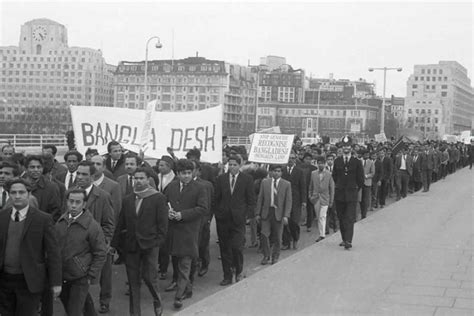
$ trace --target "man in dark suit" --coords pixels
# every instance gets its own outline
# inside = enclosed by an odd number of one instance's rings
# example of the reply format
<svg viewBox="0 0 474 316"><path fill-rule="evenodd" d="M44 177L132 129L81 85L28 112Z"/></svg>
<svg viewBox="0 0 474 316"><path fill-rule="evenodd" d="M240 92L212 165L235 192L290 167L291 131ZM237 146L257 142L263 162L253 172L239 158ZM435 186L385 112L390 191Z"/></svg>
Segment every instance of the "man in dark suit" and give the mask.
<svg viewBox="0 0 474 316"><path fill-rule="evenodd" d="M110 141L107 146L108 153L107 157L105 161L106 169L110 171L113 175L113 179L116 180L120 175L126 174L125 167L125 161L122 147L119 142L114 141Z"/></svg>
<svg viewBox="0 0 474 316"><path fill-rule="evenodd" d="M39 209L44 212L50 214L55 222L59 219L61 212L61 205L59 188L48 180L43 175L43 165L44 163L42 157L37 155L30 155L26 157L25 163L26 171L25 178L31 183L32 187L31 194L35 196L38 202Z"/></svg>
<svg viewBox="0 0 474 316"><path fill-rule="evenodd" d="M302 170L296 166L296 153L291 151L287 166L282 169L282 178L290 182L291 183L292 201L292 207L290 216L288 221L288 225L284 227L283 231L282 242L283 245L282 250L290 249L290 242L293 241L293 249L297 249L300 236L300 229L299 225L302 211L306 209L307 204L306 203L308 195L308 191L306 183L306 179Z"/></svg>
<svg viewBox="0 0 474 316"><path fill-rule="evenodd" d="M0 314L26 316L37 314L39 304L43 291L50 287L54 297L58 297L61 291L61 260L57 241L51 216L29 205L30 188L28 182L23 179L14 179L8 182L6 188L12 201L12 206L0 212Z"/></svg>
<svg viewBox="0 0 474 316"><path fill-rule="evenodd" d="M233 155L228 158L228 172L222 174L217 178L216 187L216 207L215 212L216 224L224 278L219 285L225 286L232 283L233 276L232 270L235 269L235 278L236 282L240 281L243 277L242 273L243 269L243 251L245 244L245 225L247 217L254 218L255 197L254 184L251 176L240 171L242 161L240 157Z"/></svg>
<svg viewBox="0 0 474 316"><path fill-rule="evenodd" d="M93 176L94 181L93 184L104 191L110 194L113 210L114 218L114 222L117 222L122 202L122 196L121 189L118 183L111 179L105 177L104 172L105 168L104 159L101 155L96 155L91 158L91 162L95 165L96 171ZM112 271L113 253L107 253L107 259L103 267L100 277L100 285L101 289L100 294L100 307L99 312L104 313L108 312L110 303L112 296Z"/></svg>
<svg viewBox="0 0 474 316"><path fill-rule="evenodd" d="M305 183L306 187L305 188L306 192L309 192L309 186L311 179L311 173L318 168L312 164L312 154L308 153L303 153L303 162L297 165L303 170L303 175L305 179ZM314 219L314 208L313 204L309 200L307 197L306 202L306 210L303 210L303 212L306 212L306 222L307 230L309 233L312 229L312 223Z"/></svg>
<svg viewBox="0 0 474 316"><path fill-rule="evenodd" d="M142 161L140 157L133 153L128 153L123 156L124 162L124 167L125 173L120 175L116 179L120 186L122 194L122 197L132 193L133 191L134 182L133 175L136 169L142 165ZM156 183L152 177L149 178L149 183L151 187L156 188ZM153 172L151 168L146 167L146 168L150 174Z"/></svg>
<svg viewBox="0 0 474 316"><path fill-rule="evenodd" d="M148 170L143 168L137 168L134 174L135 180L134 189L134 193L127 195L123 200L122 209L112 243L112 246L117 248L122 247L121 251L125 253L125 262L130 290L130 315L140 315L141 311L140 304L140 293L141 275L153 298L155 316L161 315L163 310L162 301L159 293L158 278L158 253L166 238L168 222L168 208L166 204L166 198L149 185L149 181L150 175ZM126 230L125 240L124 244L121 243L121 232Z"/></svg>
<svg viewBox="0 0 474 316"><path fill-rule="evenodd" d="M288 225L288 219L291 213L292 203L291 183L281 178L283 166L279 165L271 165L269 169L271 177L262 180L256 206L256 213L257 221L261 223L261 238L263 254L264 256L261 262L262 266L268 264L271 256L271 264L278 263L280 252L280 247L282 236L283 226ZM271 248L270 244L273 244L272 250Z"/></svg>
<svg viewBox="0 0 474 316"><path fill-rule="evenodd" d="M55 145L47 144L42 146L42 151L43 155L47 155L52 156L54 162L52 167L51 170L51 176L54 178L58 179L63 178L68 171L68 169L57 161L55 158L57 153L57 148Z"/></svg>
<svg viewBox="0 0 474 316"><path fill-rule="evenodd" d="M406 146L402 148L401 154L397 155L395 160L396 184L397 196L397 200L407 197L409 179L412 175L413 171L413 158L407 152L407 148Z"/></svg>
<svg viewBox="0 0 474 316"><path fill-rule="evenodd" d="M69 150L64 156L64 160L66 163L67 169L67 173L64 173L57 175L57 179L62 182L65 186L66 190L67 190L75 186L76 179L78 174L76 173L79 162L81 162L83 158L82 154L75 150Z"/></svg>
<svg viewBox="0 0 474 316"><path fill-rule="evenodd" d="M374 163L375 169L375 173L372 179L373 183L372 184L372 204L373 208L378 208L379 199L378 198L378 194L381 183L381 180L383 176L383 172L382 163L380 159L378 159L378 154L374 150L371 154L371 159Z"/></svg>
<svg viewBox="0 0 474 316"><path fill-rule="evenodd" d="M110 242L114 233L115 221L113 208L110 194L99 188L93 185L93 177L96 171L95 165L91 162L83 161L78 164L76 184L87 192L87 196L86 209L90 211L93 217L100 225L103 231L107 248L107 253L110 253ZM85 310L85 315L91 315L95 314L94 304L89 294L86 299ZM112 265L110 254L106 259L102 273L106 272L112 267L106 267L106 265ZM101 280L103 283L103 278L101 275ZM102 305L100 310L103 310Z"/></svg>
<svg viewBox="0 0 474 316"><path fill-rule="evenodd" d="M344 136L341 141L343 151L343 155L335 159L334 164L333 177L335 184L335 201L340 224L340 228L342 240L339 246L344 246L346 250L351 249L354 230L354 224L356 220L356 208L358 200L358 191L364 186L364 170L361 161L356 158L351 156L351 151L352 139L348 136Z"/></svg>
<svg viewBox="0 0 474 316"><path fill-rule="evenodd" d="M188 298L192 296L192 285L189 278L193 259L198 258L199 254L198 250L199 246L198 242L200 229L202 220L209 208L207 195L204 187L193 180L193 175L194 165L190 160L182 159L177 162L177 169L179 181L174 181L169 184L165 192L168 201L171 206L169 214L169 234L171 247L170 252L176 259L178 275L174 306L177 309L181 308L183 299Z"/></svg>
<svg viewBox="0 0 474 316"><path fill-rule="evenodd" d="M421 177L423 188L423 192L428 192L430 187L432 175L434 167L435 162L433 153L430 149L428 145L426 145L423 151L420 156L421 160L420 165L421 163Z"/></svg>
<svg viewBox="0 0 474 316"><path fill-rule="evenodd" d="M419 153L419 148L417 145L414 149L413 154L413 170L411 180L412 178L413 184L413 188L414 192L420 191L421 187L421 161L421 157Z"/></svg>
<svg viewBox="0 0 474 316"><path fill-rule="evenodd" d="M379 153L379 158L382 164L382 172L380 189L379 194L379 204L382 209L385 205L386 198L388 194L390 182L392 177L393 167L393 163L391 157L386 155L386 149L381 149Z"/></svg>

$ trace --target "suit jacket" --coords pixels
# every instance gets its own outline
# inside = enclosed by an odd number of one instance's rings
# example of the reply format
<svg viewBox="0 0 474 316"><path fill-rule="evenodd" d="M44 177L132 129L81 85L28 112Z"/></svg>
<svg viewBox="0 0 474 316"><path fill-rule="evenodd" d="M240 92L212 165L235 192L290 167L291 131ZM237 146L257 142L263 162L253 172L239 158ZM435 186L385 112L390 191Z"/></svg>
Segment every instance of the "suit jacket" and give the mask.
<svg viewBox="0 0 474 316"><path fill-rule="evenodd" d="M125 165L125 159L123 154L117 162L114 168L112 168L112 160L110 156L106 157L105 163L106 169L110 171L111 172L113 176L113 180L115 180L120 176L126 174Z"/></svg>
<svg viewBox="0 0 474 316"><path fill-rule="evenodd" d="M335 200L337 201L354 202L358 201L358 191L364 184L364 172L362 164L360 160L354 157L351 157L346 165L344 161L344 157L342 156L335 159L334 164L333 172L332 176L335 183Z"/></svg>
<svg viewBox="0 0 474 316"><path fill-rule="evenodd" d="M67 167L61 164L55 159L54 162L53 166L50 173L52 177L58 179L60 182L62 178L62 181L64 184L65 175L66 175L68 171Z"/></svg>
<svg viewBox="0 0 474 316"><path fill-rule="evenodd" d="M168 226L168 207L166 204L166 197L162 194L158 192L150 196L144 198L137 214L135 203L136 199L136 194L127 195L123 200L122 208L120 213L118 222L112 242L112 246L116 248L121 248L121 233L126 232L122 250L126 252L134 252L140 249L144 250L162 246L166 238Z"/></svg>
<svg viewBox="0 0 474 316"><path fill-rule="evenodd" d="M416 160L415 162L415 156L413 156L413 171L412 178L413 176L413 181L417 182L421 182L421 155L417 155Z"/></svg>
<svg viewBox="0 0 474 316"><path fill-rule="evenodd" d="M100 225L103 231L105 238L106 243L109 244L113 236L114 232L115 223L114 218L114 213L111 199L110 194L103 190L93 185L88 197L85 208L91 212L94 218Z"/></svg>
<svg viewBox="0 0 474 316"><path fill-rule="evenodd" d="M45 176L41 176L37 183L33 188L31 194L35 196L38 202L39 209L44 212L50 214L55 222L58 220L61 215L61 205L59 188L54 184L45 178Z"/></svg>
<svg viewBox="0 0 474 316"><path fill-rule="evenodd" d="M62 173L56 176L55 179L59 182L63 184L65 189L66 189L65 187L66 177L68 176L69 172L67 169L65 173ZM77 174L75 179L74 177L73 186L76 185L77 176ZM71 187L67 188L69 189L73 188Z"/></svg>
<svg viewBox="0 0 474 316"><path fill-rule="evenodd" d="M375 169L375 173L372 179L373 183L373 185L377 185L378 182L382 179L383 175L383 169L382 162L378 159L377 158L374 162Z"/></svg>
<svg viewBox="0 0 474 316"><path fill-rule="evenodd" d="M286 167L283 168L282 177L284 179L291 183L292 201L292 217L295 216L298 220L301 216L302 203L307 201L307 196L306 179L302 170L298 167L294 166L290 175L288 172L288 168Z"/></svg>
<svg viewBox="0 0 474 316"><path fill-rule="evenodd" d="M430 151L429 150L428 155L426 152L422 152L420 155L421 161L421 169L422 171L433 170L435 162L434 161L434 157L432 152Z"/></svg>
<svg viewBox="0 0 474 316"><path fill-rule="evenodd" d="M203 223L205 221L210 221L214 212L215 206L215 196L214 187L211 182L200 178L196 178L195 180L198 184L203 186L207 195L209 208L208 209L206 214L203 219Z"/></svg>
<svg viewBox="0 0 474 316"><path fill-rule="evenodd" d="M291 186L290 182L284 179L280 178L277 188L277 202L276 200L277 207L275 210L275 217L277 221L281 221L283 217L289 218L291 213L292 201L292 197ZM256 210L256 215L261 217L264 220L268 218L269 210L271 206L271 195L273 194L273 190L272 186L273 182L273 178L267 178L262 180L260 189L257 201Z"/></svg>
<svg viewBox="0 0 474 316"><path fill-rule="evenodd" d="M367 186L372 186L372 180L375 174L375 166L374 162L370 159L366 159L368 160L363 160L361 161L363 166L364 172L364 185Z"/></svg>
<svg viewBox="0 0 474 316"><path fill-rule="evenodd" d="M124 197L127 195L127 191L126 193L128 180L129 175L127 174L123 174L116 178L116 183L117 181L119 185L121 190L121 196ZM156 189L156 185L155 182L151 176L149 179L149 183L152 188Z"/></svg>
<svg viewBox="0 0 474 316"><path fill-rule="evenodd" d="M121 209L122 203L122 193L120 185L115 181L108 178L104 176L103 180L101 183L98 187L103 190L110 194L112 204L114 212L114 215L115 223L118 219L119 213Z"/></svg>
<svg viewBox="0 0 474 316"><path fill-rule="evenodd" d="M30 206L25 220L20 247L20 260L24 275L28 288L31 293L41 293L45 288L45 286L60 286L62 283L62 277L61 258L52 218L49 214L42 212L36 208ZM3 271L6 243L8 236L8 229L11 219L11 215L12 207L0 212L0 272Z"/></svg>
<svg viewBox="0 0 474 316"><path fill-rule="evenodd" d="M406 155L406 161L405 166L406 164L406 169L410 176L413 174L413 159L411 155L407 154ZM402 155L401 154L396 156L395 165L395 170L396 174L399 174L401 165L402 157Z"/></svg>
<svg viewBox="0 0 474 316"><path fill-rule="evenodd" d="M204 187L193 180L185 186L180 193L180 181L174 181L170 183L165 191L167 199L174 211L181 212L182 219L180 221L170 220L168 224L169 234L169 238L171 254L178 257L185 256L198 257L198 243L199 235L202 219L208 211L208 198Z"/></svg>
<svg viewBox="0 0 474 316"><path fill-rule="evenodd" d="M254 218L255 199L254 182L252 177L246 173L240 172L239 173L235 182L233 193L231 193L229 174L229 172L222 174L217 178L215 196L216 194L216 207L215 212L216 220L224 220L231 219L236 226L244 225L247 217Z"/></svg>
<svg viewBox="0 0 474 316"><path fill-rule="evenodd" d="M382 176L381 180L387 181L392 178L393 172L393 163L391 158L386 156L385 156L383 160L382 161Z"/></svg>
<svg viewBox="0 0 474 316"><path fill-rule="evenodd" d="M332 176L331 172L326 169L323 172L323 177L321 182L320 179L319 170L316 170L311 173L311 179L309 189L309 199L314 206L319 200L321 206L328 206L332 205L334 200L335 186Z"/></svg>

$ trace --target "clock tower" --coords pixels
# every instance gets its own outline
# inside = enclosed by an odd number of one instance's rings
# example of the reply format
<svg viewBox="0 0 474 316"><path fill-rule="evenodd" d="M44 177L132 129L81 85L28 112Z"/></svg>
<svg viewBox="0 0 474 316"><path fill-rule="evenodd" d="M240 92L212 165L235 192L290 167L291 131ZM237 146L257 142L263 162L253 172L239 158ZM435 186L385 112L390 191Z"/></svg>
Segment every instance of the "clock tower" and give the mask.
<svg viewBox="0 0 474 316"><path fill-rule="evenodd" d="M25 23L21 28L19 47L22 53L34 55L43 55L50 54L51 51L67 48L67 30L65 26L49 19L35 19Z"/></svg>

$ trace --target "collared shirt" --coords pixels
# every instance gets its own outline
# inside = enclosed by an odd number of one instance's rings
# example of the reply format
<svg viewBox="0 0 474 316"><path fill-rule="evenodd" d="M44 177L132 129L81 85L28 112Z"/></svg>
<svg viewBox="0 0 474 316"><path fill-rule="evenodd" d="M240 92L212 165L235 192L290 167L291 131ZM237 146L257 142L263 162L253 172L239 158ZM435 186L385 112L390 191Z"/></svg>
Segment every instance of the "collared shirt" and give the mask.
<svg viewBox="0 0 474 316"><path fill-rule="evenodd" d="M78 220L76 219L79 218L84 212L85 211L81 211L77 216L72 216L69 212L69 220L72 221Z"/></svg>
<svg viewBox="0 0 474 316"><path fill-rule="evenodd" d="M165 174L164 175L160 173L158 174L159 182L159 188L158 188L160 192L164 192L163 191L167 186L175 177L175 175L173 171L171 170L169 173Z"/></svg>
<svg viewBox="0 0 474 316"><path fill-rule="evenodd" d="M72 182L73 184L76 178L77 170L72 173L71 173L68 171L66 175L65 181L64 183L66 187L66 189L70 189L69 188L70 177L72 176Z"/></svg>
<svg viewBox="0 0 474 316"><path fill-rule="evenodd" d="M278 188L278 185L281 178L277 178L279 179L272 179L272 184L271 193L272 191L270 205L273 207L277 206L275 204L274 197L275 193L274 195L274 189L275 187Z"/></svg>
<svg viewBox="0 0 474 316"><path fill-rule="evenodd" d="M111 165L112 169L114 169L118 161L119 160L115 160L111 159Z"/></svg>
<svg viewBox="0 0 474 316"><path fill-rule="evenodd" d="M344 155L342 156L343 158L344 163L346 163L346 158L347 160L347 164L349 162L352 156L350 154L348 155Z"/></svg>
<svg viewBox="0 0 474 316"><path fill-rule="evenodd" d="M88 197L93 187L93 185L91 185L87 188L85 188L85 190Z"/></svg>
<svg viewBox="0 0 474 316"><path fill-rule="evenodd" d="M1 207L5 206L2 204L3 197L4 192L5 194L5 205L8 200L9 196L8 192L2 187L0 187L0 207Z"/></svg>
<svg viewBox="0 0 474 316"><path fill-rule="evenodd" d="M100 185L103 181L105 177L103 173L101 176L101 177L93 182L93 185L97 186L101 186Z"/></svg>
<svg viewBox="0 0 474 316"><path fill-rule="evenodd" d="M240 173L240 171L238 172L234 175L234 187L232 187L232 180L233 176L232 173L229 172L229 182L231 191L233 194L233 191L235 187L235 185L237 181L238 176Z"/></svg>
<svg viewBox="0 0 474 316"><path fill-rule="evenodd" d="M400 170L406 170L406 156L407 155L403 154L402 153L401 160Z"/></svg>
<svg viewBox="0 0 474 316"><path fill-rule="evenodd" d="M287 170L290 175L291 173L294 168L294 166L289 166L288 165Z"/></svg>
<svg viewBox="0 0 474 316"><path fill-rule="evenodd" d="M19 220L20 222L26 219L26 216L28 212L29 206L28 204L26 207L20 210L18 210L14 207L12 209L11 216L11 220L14 221L15 221L15 215L17 211L19 212Z"/></svg>

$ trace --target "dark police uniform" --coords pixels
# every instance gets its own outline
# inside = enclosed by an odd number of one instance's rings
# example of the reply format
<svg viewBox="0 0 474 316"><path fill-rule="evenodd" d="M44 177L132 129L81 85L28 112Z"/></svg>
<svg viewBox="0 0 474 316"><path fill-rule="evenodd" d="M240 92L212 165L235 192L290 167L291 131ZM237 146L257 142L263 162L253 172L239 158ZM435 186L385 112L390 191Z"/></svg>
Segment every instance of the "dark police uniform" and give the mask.
<svg viewBox="0 0 474 316"><path fill-rule="evenodd" d="M345 247L347 250L351 248L354 229L354 224L356 221L356 209L358 201L358 190L364 186L364 173L362 163L360 160L354 157L350 157L346 164L345 156L335 158L333 170L333 177L335 184L335 200L337 212L340 224L340 229L343 242L340 245ZM345 136L341 141L341 145L344 146L351 145L352 141L349 136Z"/></svg>

